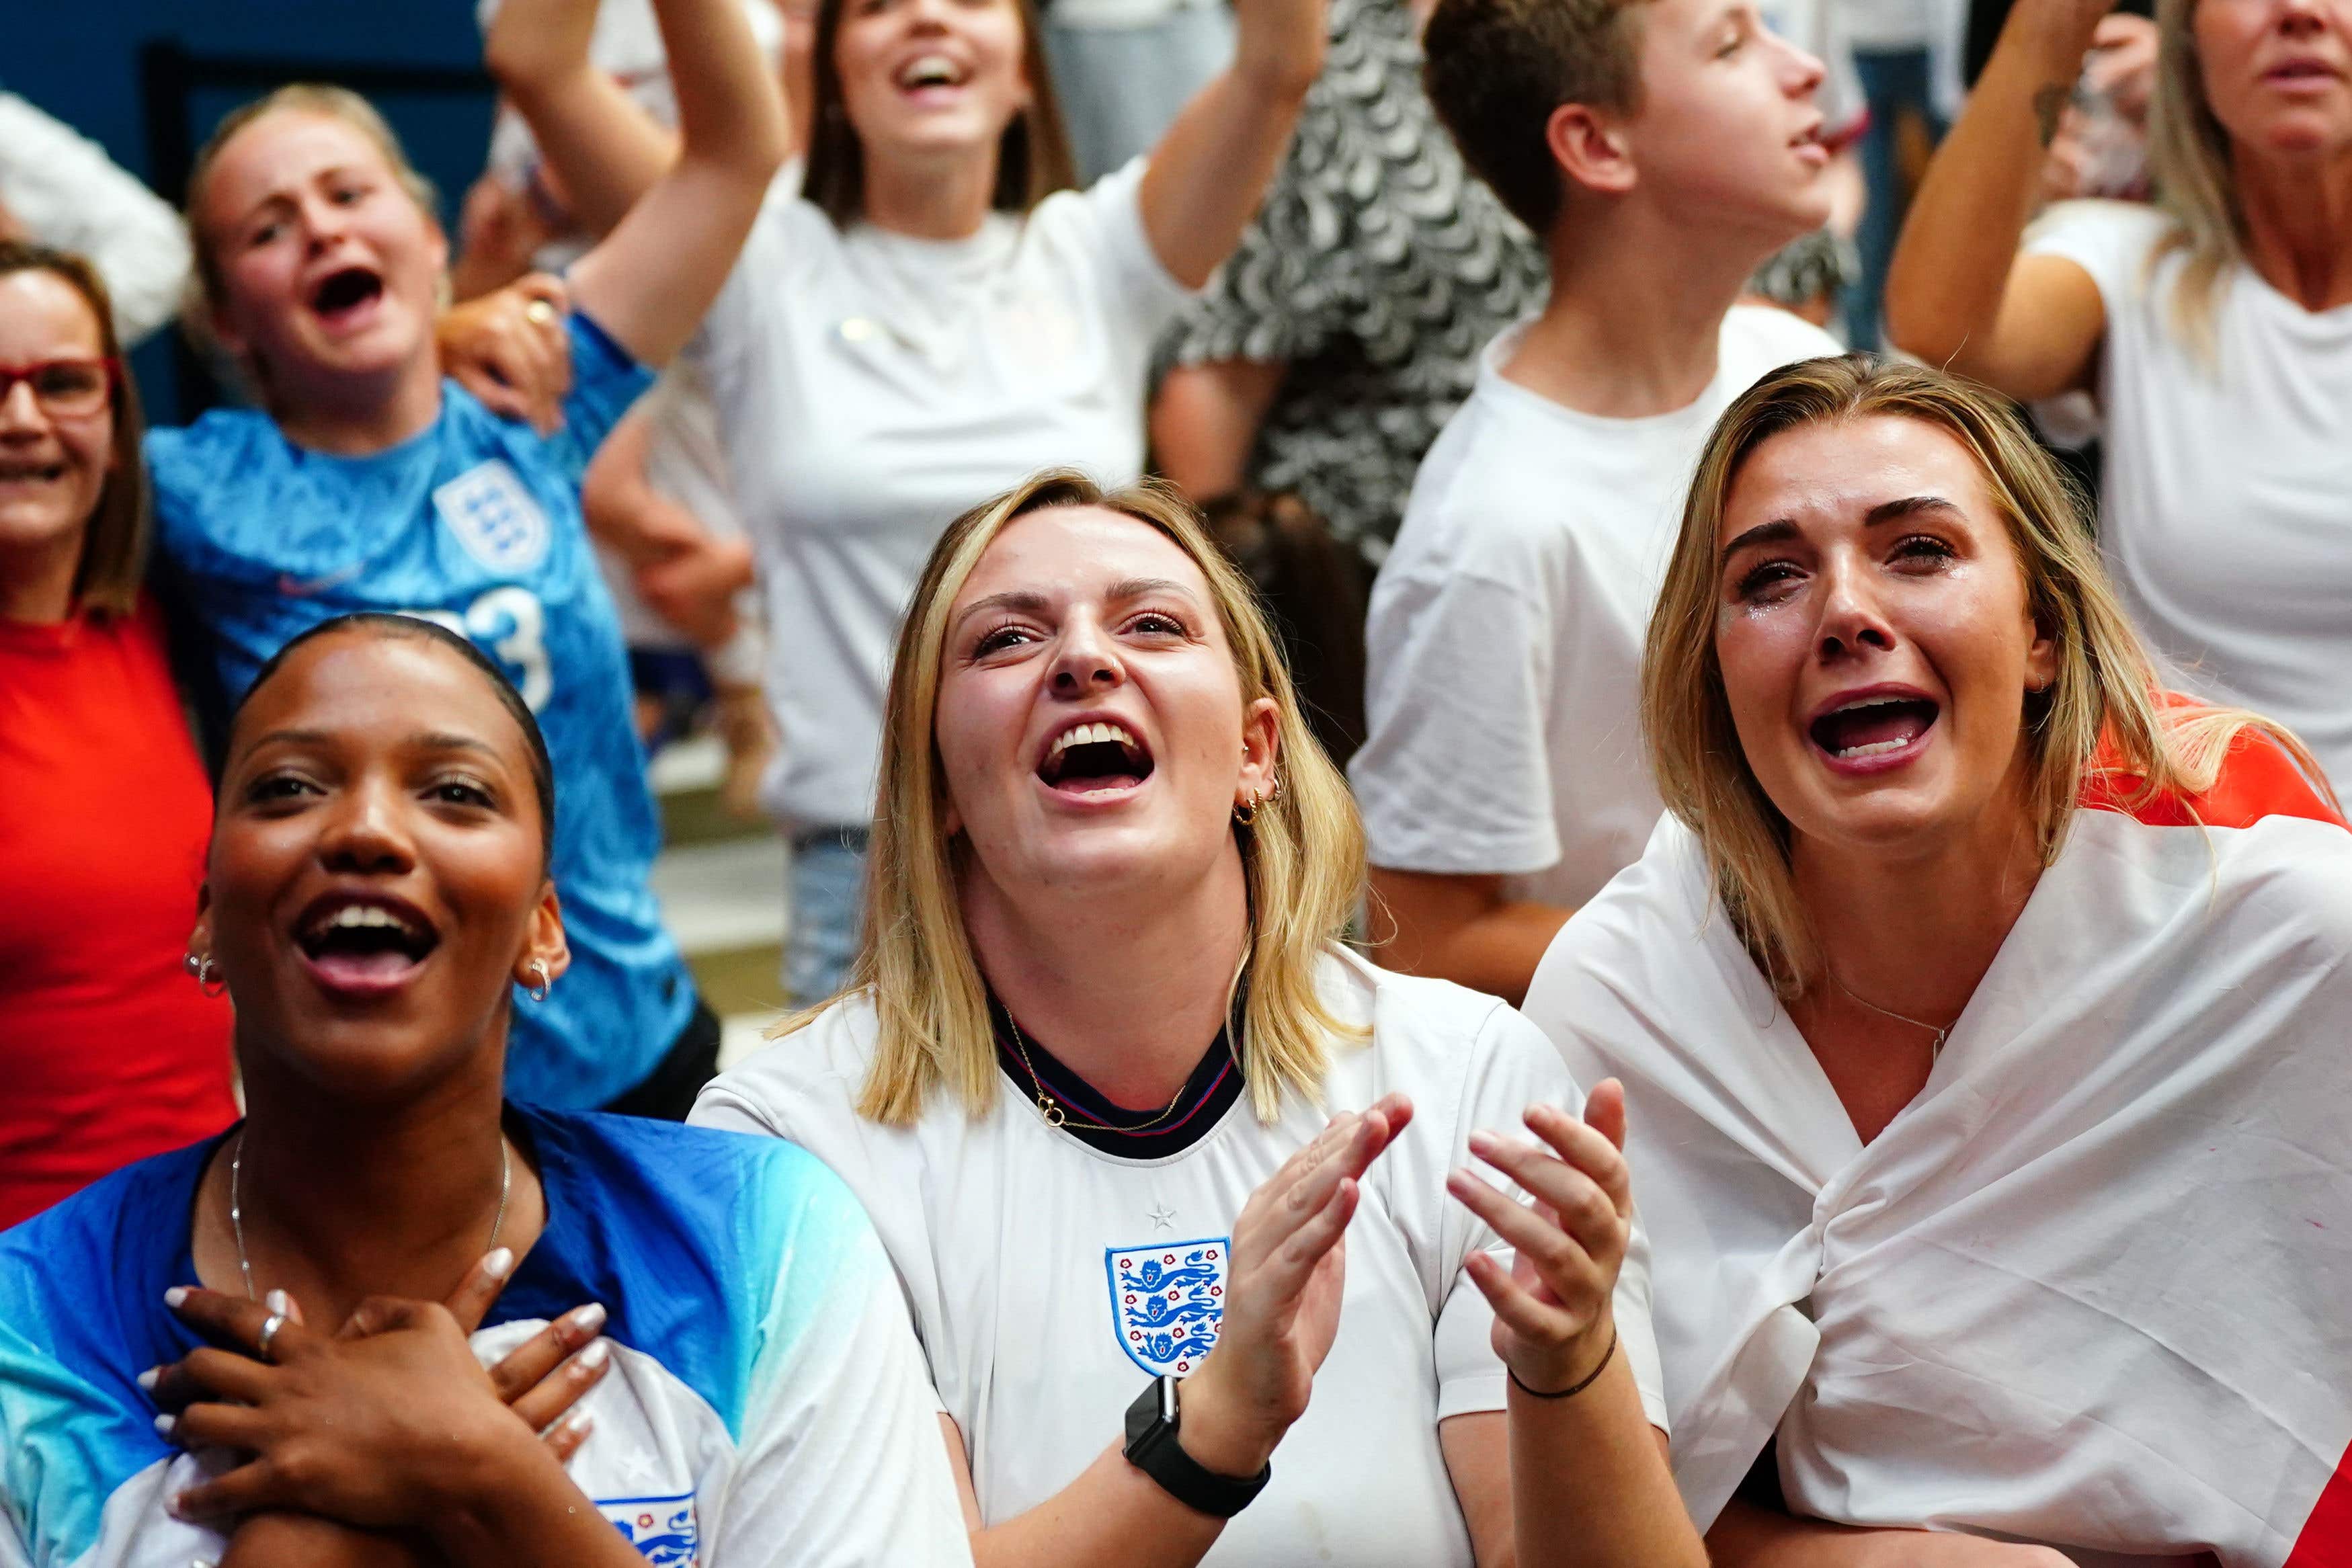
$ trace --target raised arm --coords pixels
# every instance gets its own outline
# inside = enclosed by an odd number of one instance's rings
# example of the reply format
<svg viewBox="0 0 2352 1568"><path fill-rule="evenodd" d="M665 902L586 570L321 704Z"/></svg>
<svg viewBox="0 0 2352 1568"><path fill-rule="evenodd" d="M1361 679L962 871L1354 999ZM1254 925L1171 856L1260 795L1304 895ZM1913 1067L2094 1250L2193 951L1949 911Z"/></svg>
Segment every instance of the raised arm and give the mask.
<svg viewBox="0 0 2352 1568"><path fill-rule="evenodd" d="M571 269L568 278L573 302L643 364L663 366L688 341L729 275L786 151L788 134L778 83L764 63L739 0L655 0L679 110L680 141L676 160L629 209L608 236ZM555 100L591 110L596 75L574 72ZM593 24L593 6L573 5L571 17L550 17L575 34ZM560 9L559 0L527 0L531 9ZM526 0L511 0L499 25ZM535 133L557 129L531 118Z"/></svg>
<svg viewBox="0 0 2352 1568"><path fill-rule="evenodd" d="M485 65L516 111L523 117L573 217L593 235L607 235L677 160L680 140L638 106L614 78L592 65L591 46L596 12L595 0L503 0L485 40Z"/></svg>
<svg viewBox="0 0 2352 1568"><path fill-rule="evenodd" d="M1233 251L1262 201L1289 141L1307 90L1321 69L1326 40L1325 0L1236 0L1237 42L1234 63L1193 97L1151 153L1140 193L1143 224L1155 253L1170 273L1189 287L1198 288Z"/></svg>
<svg viewBox="0 0 2352 1568"><path fill-rule="evenodd" d="M2096 285L2078 265L2061 257L2019 255L2019 241L2033 211L2048 149L2111 0L2021 0L2011 11L1990 59L1957 123L1936 154L1913 202L1890 266L1884 309L1888 336L1895 345L1925 361L1979 379L2012 397L2031 401L2086 386L2105 324Z"/></svg>

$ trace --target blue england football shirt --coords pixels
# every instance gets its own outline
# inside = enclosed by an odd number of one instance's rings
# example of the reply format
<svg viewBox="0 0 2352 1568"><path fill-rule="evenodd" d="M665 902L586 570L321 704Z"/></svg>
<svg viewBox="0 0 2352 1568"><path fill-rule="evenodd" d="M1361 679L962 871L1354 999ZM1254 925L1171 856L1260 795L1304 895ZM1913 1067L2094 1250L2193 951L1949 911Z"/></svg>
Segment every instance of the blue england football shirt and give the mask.
<svg viewBox="0 0 2352 1568"><path fill-rule="evenodd" d="M618 622L587 538L577 494L589 457L651 378L584 316L569 318L574 380L562 430L551 438L494 415L454 381L444 382L442 414L430 428L389 452L352 459L297 447L260 412L212 411L188 429L153 431L147 441L162 543L209 636L222 689L233 704L268 657L308 626L343 613L375 610L419 614L469 637L506 670L540 721L551 754L560 805L552 862L573 962L543 1003L517 1002L507 1078L517 1099L582 1109L603 1105L646 1079L692 1013L694 988L646 883L660 837L631 713L631 688Z"/></svg>
<svg viewBox="0 0 2352 1568"><path fill-rule="evenodd" d="M568 1470L603 1515L652 1563L720 1568L968 1564L968 1542L929 1388L897 1280L866 1217L839 1178L795 1145L633 1118L513 1109L509 1125L541 1173L548 1222L473 1343L486 1362L505 1354L558 1314L593 1301L606 1306L614 1368L582 1403L595 1427ZM167 1498L222 1467L224 1456L184 1454L158 1437L139 1373L185 1355L199 1342L162 1302L166 1288L193 1282L191 1206L216 1139L130 1166L0 1237L0 1568L184 1568L218 1561L227 1544L219 1531L171 1519Z"/></svg>

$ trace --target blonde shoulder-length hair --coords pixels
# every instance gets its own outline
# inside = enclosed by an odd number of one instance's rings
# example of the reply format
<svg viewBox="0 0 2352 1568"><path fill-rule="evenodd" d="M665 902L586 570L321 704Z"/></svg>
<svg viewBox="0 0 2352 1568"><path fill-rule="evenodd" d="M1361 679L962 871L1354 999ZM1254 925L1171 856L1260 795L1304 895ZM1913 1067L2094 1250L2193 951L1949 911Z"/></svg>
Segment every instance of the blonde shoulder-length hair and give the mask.
<svg viewBox="0 0 2352 1568"><path fill-rule="evenodd" d="M2175 223L2149 257L2150 270L2169 253L2185 252L2185 264L2166 308L2172 329L2209 364L2218 357L2215 319L2221 287L2244 257L2243 217L2237 193L2230 137L2210 107L2192 23L2199 0L2156 0L2159 60L2147 127L2149 170L2157 204Z"/></svg>
<svg viewBox="0 0 2352 1568"><path fill-rule="evenodd" d="M2027 799L2042 864L2055 858L2086 782L2100 770L2127 810L2167 793L2196 795L2212 788L2225 755L2242 732L2255 728L2275 738L2323 790L2321 771L2299 741L2276 724L2240 709L2162 704L2154 663L2124 613L2105 572L2079 493L2001 399L1937 370L1853 355L1798 362L1768 376L1731 405L1712 431L1689 494L1679 537L1648 630L1642 675L1643 725L1664 805L1701 839L1727 915L1762 972L1783 998L1801 996L1820 973L1819 947L1790 873L1790 828L1749 768L1728 707L1715 637L1720 591L1717 547L1730 493L1746 461L1769 438L1793 429L1884 415L1917 420L1947 433L1971 454L2014 547L2036 622L2056 645L2055 679L2026 702Z"/></svg>
<svg viewBox="0 0 2352 1568"><path fill-rule="evenodd" d="M850 996L869 996L878 1019L878 1042L856 1106L861 1116L889 1125L911 1124L934 1092L950 1092L972 1117L991 1108L999 1078L987 989L961 916L957 864L967 850L945 830L949 802L934 727L950 609L982 555L1007 526L1039 510L1066 507L1106 509L1151 528L1171 542L1202 571L1232 653L1244 706L1270 696L1277 707L1279 792L1234 830L1244 865L1251 918L1245 1014L1238 1054L1257 1117L1271 1123L1289 1091L1310 1096L1319 1090L1331 1039L1360 1042L1368 1032L1331 1013L1318 989L1318 968L1359 905L1365 877L1362 828L1342 777L1311 736L1274 633L1247 580L1223 553L1195 511L1173 488L1150 481L1108 490L1076 470L1047 470L955 519L931 552L901 624L887 695L868 868L868 904L860 954L843 996L782 1021L774 1033L791 1034Z"/></svg>

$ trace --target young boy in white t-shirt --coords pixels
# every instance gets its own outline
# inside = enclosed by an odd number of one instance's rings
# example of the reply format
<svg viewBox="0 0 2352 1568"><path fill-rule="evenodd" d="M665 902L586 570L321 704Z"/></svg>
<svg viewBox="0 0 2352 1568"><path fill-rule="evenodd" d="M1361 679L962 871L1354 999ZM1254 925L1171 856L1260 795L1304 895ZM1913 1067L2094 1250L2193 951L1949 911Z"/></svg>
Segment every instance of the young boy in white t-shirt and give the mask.
<svg viewBox="0 0 2352 1568"><path fill-rule="evenodd" d="M1822 63L1769 32L1753 0L1440 0L1425 35L1427 89L1469 164L1546 243L1553 285L1548 307L1488 347L1475 390L1425 459L1370 605L1368 739L1350 769L1368 831L1382 962L1519 999L1559 925L1640 852L1660 810L1640 748L1636 691L1641 640L1691 472L1712 421L1748 384L1781 363L1839 350L1832 339L1789 313L1734 304L1758 264L1826 220L1830 200L1816 105Z"/></svg>

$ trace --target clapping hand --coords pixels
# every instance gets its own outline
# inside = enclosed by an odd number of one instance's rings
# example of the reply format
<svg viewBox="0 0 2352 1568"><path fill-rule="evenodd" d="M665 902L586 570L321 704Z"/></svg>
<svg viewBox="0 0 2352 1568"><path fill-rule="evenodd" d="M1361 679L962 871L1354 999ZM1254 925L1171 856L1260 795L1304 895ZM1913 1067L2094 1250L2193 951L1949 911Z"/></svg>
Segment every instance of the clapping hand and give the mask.
<svg viewBox="0 0 2352 1568"><path fill-rule="evenodd" d="M1473 1252L1465 1268L1494 1309L1493 1347L1523 1387L1545 1396L1569 1390L1596 1374L1612 1353L1615 1330L1610 1301L1632 1232L1630 1177L1622 1154L1626 1113L1622 1084L1609 1079L1592 1090L1580 1120L1557 1106L1538 1103L1523 1118L1538 1142L1479 1131L1468 1143L1474 1155L1517 1184L1534 1201L1523 1206L1465 1168L1450 1175L1447 1190L1491 1228L1517 1254L1507 1267L1488 1252Z"/></svg>
<svg viewBox="0 0 2352 1568"><path fill-rule="evenodd" d="M1344 1282L1346 1228L1359 1204L1360 1177L1412 1118L1412 1103L1402 1095L1390 1095L1365 1111L1336 1116L1315 1141L1291 1157L1249 1198L1234 1226L1225 1301L1218 1342L1183 1387L1180 1441L1193 1460L1214 1473L1248 1478L1262 1469L1284 1434L1307 1408L1313 1379L1336 1336Z"/></svg>

